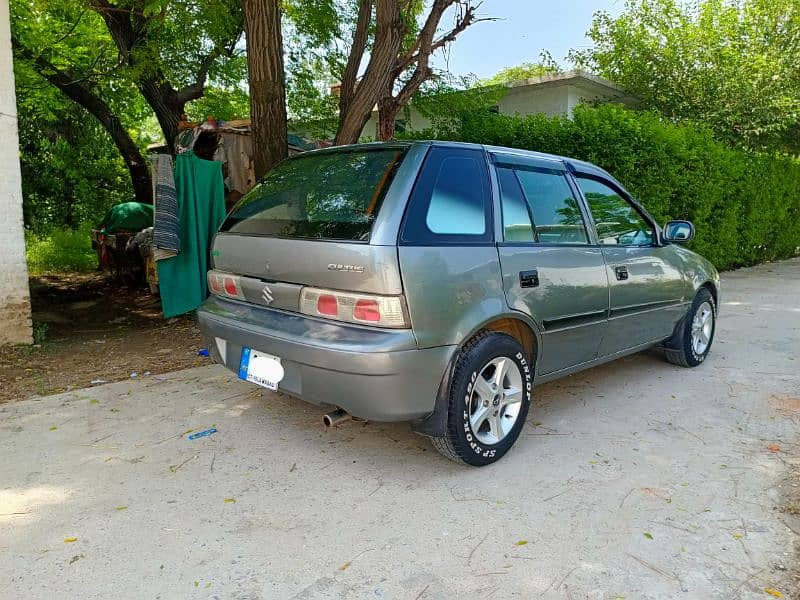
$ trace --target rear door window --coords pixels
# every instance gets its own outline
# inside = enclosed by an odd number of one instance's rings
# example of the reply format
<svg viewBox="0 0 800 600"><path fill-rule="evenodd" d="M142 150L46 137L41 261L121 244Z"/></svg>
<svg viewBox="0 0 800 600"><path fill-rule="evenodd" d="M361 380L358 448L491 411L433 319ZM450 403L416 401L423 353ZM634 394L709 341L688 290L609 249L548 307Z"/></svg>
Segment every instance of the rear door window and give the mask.
<svg viewBox="0 0 800 600"><path fill-rule="evenodd" d="M482 151L460 148L433 147L429 152L413 192L400 241L409 244L463 243L479 243L492 241L492 230L491 207L486 162Z"/></svg>
<svg viewBox="0 0 800 600"><path fill-rule="evenodd" d="M380 148L330 152L311 153L286 160L274 168L261 183L242 198L223 224L221 231L243 234L298 238L368 241L373 223L386 192L405 154L405 148Z"/></svg>
<svg viewBox="0 0 800 600"><path fill-rule="evenodd" d="M536 242L530 210L513 168L498 167L497 172L500 191L503 220L504 240L508 242Z"/></svg>
<svg viewBox="0 0 800 600"><path fill-rule="evenodd" d="M500 167L497 171L500 186L504 225L504 240L511 242L533 242L545 244L588 244L588 239L585 224L579 205L564 174L556 170Z"/></svg>

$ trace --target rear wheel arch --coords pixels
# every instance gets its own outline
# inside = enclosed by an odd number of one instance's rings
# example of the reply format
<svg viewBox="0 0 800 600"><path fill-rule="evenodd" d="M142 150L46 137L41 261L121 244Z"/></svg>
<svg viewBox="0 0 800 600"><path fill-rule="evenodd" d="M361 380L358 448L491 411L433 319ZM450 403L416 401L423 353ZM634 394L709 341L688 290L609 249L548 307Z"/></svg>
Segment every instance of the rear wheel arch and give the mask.
<svg viewBox="0 0 800 600"><path fill-rule="evenodd" d="M526 351L515 337L508 333L484 328L471 338L456 355L455 367L446 393L447 399L444 430L431 436L434 447L446 457L456 462L477 466L487 465L498 460L512 447L524 425L529 408L533 381L531 364L525 356Z"/></svg>
<svg viewBox="0 0 800 600"><path fill-rule="evenodd" d="M463 347L482 331L487 330L506 334L516 339L526 351L529 362L534 367L539 353L540 341L538 333L533 326L522 319L515 316L503 316L494 319L482 325L474 332L463 341L460 347Z"/></svg>
<svg viewBox="0 0 800 600"><path fill-rule="evenodd" d="M535 380L536 367L541 345L541 337L535 325L520 315L512 315L506 314L496 316L474 328L459 344L453 353L442 377L437 394L433 412L425 418L411 423L413 430L420 434L434 437L443 435L446 429L449 395L449 390L456 363L463 349L479 336L488 332L495 332L504 333L515 339L524 349Z"/></svg>

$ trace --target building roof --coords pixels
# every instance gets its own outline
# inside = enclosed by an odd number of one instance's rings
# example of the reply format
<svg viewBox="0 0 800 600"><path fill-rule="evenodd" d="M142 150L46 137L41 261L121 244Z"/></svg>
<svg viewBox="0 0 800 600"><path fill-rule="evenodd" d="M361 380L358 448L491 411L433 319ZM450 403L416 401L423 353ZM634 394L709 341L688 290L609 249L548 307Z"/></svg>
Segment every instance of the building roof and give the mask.
<svg viewBox="0 0 800 600"><path fill-rule="evenodd" d="M599 96L616 99L628 105L635 105L638 101L627 92L624 88L609 80L582 69L575 69L561 73L550 74L513 82L509 82L504 85L511 90L529 87L541 88L567 86L572 86L577 88L588 96Z"/></svg>
<svg viewBox="0 0 800 600"><path fill-rule="evenodd" d="M601 88L609 92L615 92L625 94L625 90L620 86L611 81L582 69L575 69L566 72L544 75L523 80L505 83L506 87L513 88L535 85L545 87L553 87L563 85L576 85L584 87L589 86Z"/></svg>

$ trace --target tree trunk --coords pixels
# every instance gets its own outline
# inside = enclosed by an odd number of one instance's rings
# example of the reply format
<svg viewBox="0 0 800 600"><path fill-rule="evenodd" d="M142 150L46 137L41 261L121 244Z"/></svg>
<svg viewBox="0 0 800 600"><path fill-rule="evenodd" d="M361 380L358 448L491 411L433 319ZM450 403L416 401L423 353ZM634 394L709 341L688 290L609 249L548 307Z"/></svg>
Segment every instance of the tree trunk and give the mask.
<svg viewBox="0 0 800 600"><path fill-rule="evenodd" d="M256 178L260 178L276 164L287 156L288 150L283 51L281 28L281 14L278 0L242 0L242 7L244 11L248 65L254 166Z"/></svg>
<svg viewBox="0 0 800 600"><path fill-rule="evenodd" d="M167 147L174 155L174 143L178 133L178 125L185 110L185 103L178 102L175 96L175 91L167 84L159 84L156 80L149 79L139 83L138 87L149 106L152 108L163 133Z"/></svg>
<svg viewBox="0 0 800 600"><path fill-rule="evenodd" d="M378 103L378 123L377 136L380 141L390 141L394 139L395 135L395 130L396 118L400 108L398 102L389 97L381 99Z"/></svg>
<svg viewBox="0 0 800 600"><path fill-rule="evenodd" d="M45 69L40 69L40 73L52 84L59 88L65 95L88 111L101 123L111 137L119 151L128 169L130 175L136 201L152 204L152 181L147 164L138 147L121 122L105 101L94 93L86 84L78 82L67 74L53 69L48 65Z"/></svg>
<svg viewBox="0 0 800 600"><path fill-rule="evenodd" d="M369 89L366 88L367 82L363 80L358 84L358 92L354 97L348 108L344 113L340 113L339 124L335 139L335 145L354 144L358 142L363 131L370 118L378 96L382 91L385 84L376 84Z"/></svg>
<svg viewBox="0 0 800 600"><path fill-rule="evenodd" d="M423 83L432 77L433 71L429 64L432 53L453 42L462 31L481 19L477 18L476 12L481 3L473 0L432 0L424 23L410 44L403 45L410 32L406 25L407 21L416 19L428 3L400 2L396 0L375 0L375 29L369 62L360 80L356 83L358 70L363 61L371 20L372 0L359 0L359 12L352 45L342 80L339 108L339 126L335 140L337 144L356 143L377 102L378 108L377 138L383 141L394 139L396 118L400 110L407 105ZM456 5L456 23L448 32L437 37L437 31L443 14ZM409 77L403 77L413 69Z"/></svg>
<svg viewBox="0 0 800 600"><path fill-rule="evenodd" d="M351 144L357 142L378 100L391 88L394 80L393 71L401 45L404 26L397 0L376 0L376 20L374 41L369 61L362 77L352 90L342 89L343 99L347 99L346 103L340 103L340 114L339 125L335 140L336 144Z"/></svg>

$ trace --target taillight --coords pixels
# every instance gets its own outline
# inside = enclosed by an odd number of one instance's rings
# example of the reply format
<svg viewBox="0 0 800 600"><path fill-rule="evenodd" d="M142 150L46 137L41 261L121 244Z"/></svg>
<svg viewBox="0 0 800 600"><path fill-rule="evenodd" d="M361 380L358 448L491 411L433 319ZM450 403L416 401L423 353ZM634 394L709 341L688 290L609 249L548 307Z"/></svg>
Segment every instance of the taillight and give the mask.
<svg viewBox="0 0 800 600"><path fill-rule="evenodd" d="M208 286L212 293L242 300L245 299L238 276L218 271L211 270L207 273Z"/></svg>
<svg viewBox="0 0 800 600"><path fill-rule="evenodd" d="M221 282L217 275L213 271L209 271L207 278L208 282L208 286L211 292L218 295L223 293Z"/></svg>
<svg viewBox="0 0 800 600"><path fill-rule="evenodd" d="M230 296L236 296L238 293L236 282L232 277L224 277L223 282L225 293Z"/></svg>
<svg viewBox="0 0 800 600"><path fill-rule="evenodd" d="M356 301L353 311L353 318L360 321L379 322L381 318L380 308L378 304L375 300L369 300L361 299Z"/></svg>
<svg viewBox="0 0 800 600"><path fill-rule="evenodd" d="M409 327L402 296L384 296L336 291L307 287L301 291L300 312L305 314L335 319L341 321L393 328L405 328Z"/></svg>
<svg viewBox="0 0 800 600"><path fill-rule="evenodd" d="M329 294L320 294L317 299L317 312L322 315L334 316L338 316L338 302L336 296Z"/></svg>

